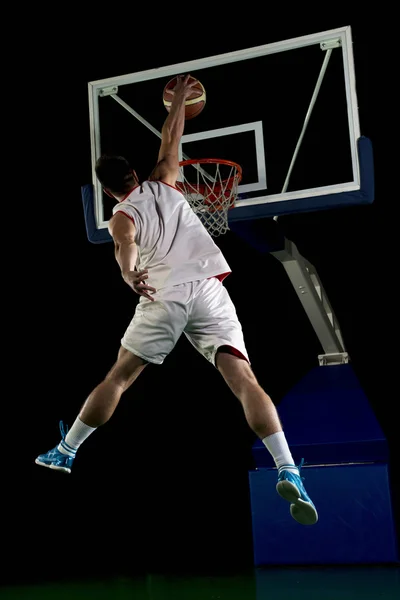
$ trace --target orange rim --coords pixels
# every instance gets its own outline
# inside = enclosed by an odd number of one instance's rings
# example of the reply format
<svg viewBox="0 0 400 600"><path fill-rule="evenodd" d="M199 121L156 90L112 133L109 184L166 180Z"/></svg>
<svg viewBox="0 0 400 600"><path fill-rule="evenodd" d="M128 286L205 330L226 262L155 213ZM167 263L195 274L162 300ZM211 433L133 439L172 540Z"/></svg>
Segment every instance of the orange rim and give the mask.
<svg viewBox="0 0 400 600"><path fill-rule="evenodd" d="M184 167L189 165L202 164L221 164L232 167L235 167L236 171L232 176L215 184L211 193L211 190L207 196L205 193L208 189L205 183L196 183L176 182L176 187L182 191L185 192L189 186L205 197L204 202L206 206L212 205L213 209L209 208L209 212L213 212L217 210L223 210L224 206L219 203L221 191L225 196L225 192L230 191L235 181L239 184L242 178L242 169L240 165L232 161L222 159L208 158L203 159L191 159L179 162L179 166ZM231 208L234 204L235 198L232 198Z"/></svg>
<svg viewBox="0 0 400 600"><path fill-rule="evenodd" d="M206 158L204 159L193 159L182 161L179 164L180 167L191 165L204 163L209 164L216 163L223 164L229 166L236 167L237 174L228 179L223 181L223 183L231 179L233 180L238 174L238 183L240 183L242 176L242 169L240 165L232 161L222 159L210 158Z"/></svg>

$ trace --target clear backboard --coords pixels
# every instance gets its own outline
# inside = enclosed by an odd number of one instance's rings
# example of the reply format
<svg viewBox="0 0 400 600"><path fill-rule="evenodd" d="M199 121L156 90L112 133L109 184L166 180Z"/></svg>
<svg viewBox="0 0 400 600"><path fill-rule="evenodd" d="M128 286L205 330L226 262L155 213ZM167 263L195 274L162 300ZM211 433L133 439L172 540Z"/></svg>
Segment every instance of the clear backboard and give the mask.
<svg viewBox="0 0 400 600"><path fill-rule="evenodd" d="M89 83L89 104L93 182L83 191L87 202L92 205L92 225L98 233L98 238L107 237L107 225L114 202L105 196L95 176L94 167L97 158L104 153L125 155L142 180L146 179L156 163L162 126L167 114L162 99L163 87L175 75L189 73L200 80L206 89L207 103L201 114L186 123L180 147L180 159L217 158L236 162L241 165L243 173L234 207L229 211L229 222L373 202L373 173L372 148L369 140L360 136L355 73L350 26L201 59L134 73ZM85 207L87 226L90 206Z"/></svg>

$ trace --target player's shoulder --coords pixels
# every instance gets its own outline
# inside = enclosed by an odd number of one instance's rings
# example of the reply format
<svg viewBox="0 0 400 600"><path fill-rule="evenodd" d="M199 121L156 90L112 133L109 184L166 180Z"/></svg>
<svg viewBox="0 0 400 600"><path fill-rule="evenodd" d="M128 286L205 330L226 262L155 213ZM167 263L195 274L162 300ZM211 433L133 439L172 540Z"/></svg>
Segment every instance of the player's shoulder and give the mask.
<svg viewBox="0 0 400 600"><path fill-rule="evenodd" d="M125 209L126 210L117 210L108 221L108 231L115 241L124 237L128 235L133 235L135 230L135 221L130 211Z"/></svg>
<svg viewBox="0 0 400 600"><path fill-rule="evenodd" d="M177 192L182 195L181 189L180 191L176 186L161 179L149 179L144 182L143 185L147 184L151 190L157 187L160 193L171 193L173 194Z"/></svg>
<svg viewBox="0 0 400 600"><path fill-rule="evenodd" d="M125 210L126 208L130 208L131 204L131 203L128 198L120 201L115 205L114 206L112 210L113 214L114 215Z"/></svg>

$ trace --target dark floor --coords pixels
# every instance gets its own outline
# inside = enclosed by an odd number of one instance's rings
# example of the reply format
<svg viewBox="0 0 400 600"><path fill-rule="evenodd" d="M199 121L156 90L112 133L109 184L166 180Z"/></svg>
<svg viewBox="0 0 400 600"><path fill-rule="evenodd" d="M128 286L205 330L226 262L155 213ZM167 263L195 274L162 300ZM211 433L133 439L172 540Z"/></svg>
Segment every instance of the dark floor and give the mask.
<svg viewBox="0 0 400 600"><path fill-rule="evenodd" d="M68 582L4 588L0 591L0 598L10 600L81 600L263 600L270 599L289 600L398 600L400 596L400 567L369 567L317 568L274 568L260 569L235 575L186 576L153 574L141 577L87 582Z"/></svg>

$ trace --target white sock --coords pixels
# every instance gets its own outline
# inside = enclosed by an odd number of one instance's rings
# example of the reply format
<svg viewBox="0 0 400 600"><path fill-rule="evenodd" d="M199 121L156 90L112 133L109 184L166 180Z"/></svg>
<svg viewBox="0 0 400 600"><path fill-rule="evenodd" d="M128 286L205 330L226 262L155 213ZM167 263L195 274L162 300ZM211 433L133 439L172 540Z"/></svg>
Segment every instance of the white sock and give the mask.
<svg viewBox="0 0 400 600"><path fill-rule="evenodd" d="M279 471L284 469L299 475L299 471L294 462L283 431L280 431L264 438L262 441L272 456Z"/></svg>
<svg viewBox="0 0 400 600"><path fill-rule="evenodd" d="M58 446L58 449L61 453L66 454L72 457L75 457L78 448L96 428L87 425L77 417L77 418L69 431L66 436L64 440L62 440Z"/></svg>

